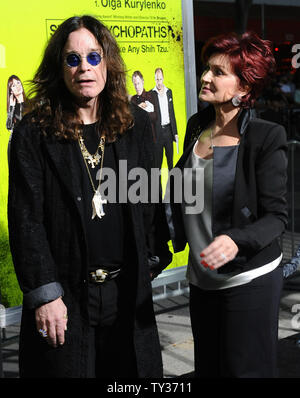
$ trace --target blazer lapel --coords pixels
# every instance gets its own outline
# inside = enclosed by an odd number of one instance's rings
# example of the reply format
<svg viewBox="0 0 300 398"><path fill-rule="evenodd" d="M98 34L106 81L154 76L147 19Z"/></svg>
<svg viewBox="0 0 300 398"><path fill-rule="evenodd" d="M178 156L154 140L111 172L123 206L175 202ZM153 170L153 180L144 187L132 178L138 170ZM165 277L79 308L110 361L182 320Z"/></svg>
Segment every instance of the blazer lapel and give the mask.
<svg viewBox="0 0 300 398"><path fill-rule="evenodd" d="M141 240L141 236L139 232L140 206L137 206L131 203L128 197L129 188L134 182L132 179L131 182L128 178L129 173L134 167L138 166L138 153L134 143L131 142L130 137L130 130L117 138L117 140L113 144L115 152L117 165L118 174L118 178L117 183L119 183L118 188L119 201L126 204L126 209L128 213L128 216L132 224L136 242L138 242Z"/></svg>
<svg viewBox="0 0 300 398"><path fill-rule="evenodd" d="M135 149L134 143L130 143L130 130L118 137L116 141L113 143L115 151L116 158L118 171L119 171L119 175L123 178L125 178L125 174L128 181L128 173L133 167L138 166L137 162L138 158L138 153Z"/></svg>
<svg viewBox="0 0 300 398"><path fill-rule="evenodd" d="M76 149L77 141L62 141L50 140L46 142L46 149L48 153L60 179L74 201L81 214L82 214L81 200L82 194L82 190L80 180L80 176L82 175L82 171L80 167L80 163L76 155Z"/></svg>
<svg viewBox="0 0 300 398"><path fill-rule="evenodd" d="M196 139L195 139L190 142L179 160L175 166L175 168L183 169L185 163L187 159L190 154L190 153L194 146L196 141Z"/></svg>

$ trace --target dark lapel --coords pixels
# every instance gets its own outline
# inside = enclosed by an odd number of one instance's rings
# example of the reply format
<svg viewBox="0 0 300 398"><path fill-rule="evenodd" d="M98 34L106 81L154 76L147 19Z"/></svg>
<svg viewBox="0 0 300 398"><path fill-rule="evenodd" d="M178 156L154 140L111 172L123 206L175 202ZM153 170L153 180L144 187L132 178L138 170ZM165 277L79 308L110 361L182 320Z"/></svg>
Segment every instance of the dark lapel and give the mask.
<svg viewBox="0 0 300 398"><path fill-rule="evenodd" d="M247 165L245 157L245 147L247 139L247 135L251 134L249 124L252 118L252 111L249 109L243 109L238 119L238 127L241 137L239 147L237 160L236 167L236 173L234 190L233 205L233 209L240 209L240 204L245 200L244 196L247 192L246 185L245 170L246 172ZM235 215L233 213L233 218Z"/></svg>
<svg viewBox="0 0 300 398"><path fill-rule="evenodd" d="M117 160L117 161L122 160L128 160L128 154L126 148L126 141L127 137L119 135L117 139L114 143L115 152ZM127 133L128 132L124 133L127 134Z"/></svg>
<svg viewBox="0 0 300 398"><path fill-rule="evenodd" d="M184 165L191 152L191 151L193 148L197 139L193 139L188 145L183 154L175 166L175 168L178 168L182 170L184 167Z"/></svg>
<svg viewBox="0 0 300 398"><path fill-rule="evenodd" d="M121 136L120 135L114 144L113 143L116 156L117 166L119 170L118 176L119 186L119 198L126 199L126 214L128 214L128 225L132 225L133 232L135 239L133 240L137 243L137 247L139 247L143 244L140 229L140 213L141 207L131 203L128 199L129 186L135 182L128 179L129 172L135 167L139 167L138 161L139 155L137 147L137 140L130 129ZM126 245L126 250L131 246ZM141 255L140 251L138 249L138 255ZM129 232L131 227L129 227Z"/></svg>
<svg viewBox="0 0 300 398"><path fill-rule="evenodd" d="M166 92L168 104L169 113L170 113L170 109L171 105L170 104L172 101L171 92L169 88Z"/></svg>
<svg viewBox="0 0 300 398"><path fill-rule="evenodd" d="M158 117L156 122L158 127L162 126L161 125L161 112L159 102L159 95L157 91L153 89L152 91L153 91L155 98L156 108Z"/></svg>
<svg viewBox="0 0 300 398"><path fill-rule="evenodd" d="M80 213L83 218L83 212L81 200L82 194L83 196L80 180L82 172L79 160L76 151L79 150L75 147L78 145L77 141L67 141L50 139L46 141L45 146L51 160L54 166L57 171L58 176L69 193Z"/></svg>
<svg viewBox="0 0 300 398"><path fill-rule="evenodd" d="M248 191L247 186L247 179L245 174L248 170L247 160L245 157L245 147L247 138L247 134L249 134L249 127L246 127L241 137L238 154L236 168L236 173L234 189L233 198L233 203L232 222L236 225L239 219L240 215L241 208L246 205L247 205L248 201L247 194Z"/></svg>
<svg viewBox="0 0 300 398"><path fill-rule="evenodd" d="M122 171L124 177L128 177L128 172L134 167L138 167L138 151L136 147L135 148L136 143L131 139L132 137L131 130L127 130L123 135L118 136L117 140L114 143L115 155L116 153L117 166L120 167L124 164L125 166L125 170L119 170L120 173ZM123 163L120 163L121 160Z"/></svg>

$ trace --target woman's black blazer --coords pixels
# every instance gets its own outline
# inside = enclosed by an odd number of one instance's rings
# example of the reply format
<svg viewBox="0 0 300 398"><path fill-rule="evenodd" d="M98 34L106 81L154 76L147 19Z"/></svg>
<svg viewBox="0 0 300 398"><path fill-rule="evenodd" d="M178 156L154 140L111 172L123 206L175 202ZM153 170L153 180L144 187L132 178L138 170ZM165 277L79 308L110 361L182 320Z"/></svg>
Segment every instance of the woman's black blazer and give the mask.
<svg viewBox="0 0 300 398"><path fill-rule="evenodd" d="M253 117L251 111L245 109L240 114L238 121L238 126L241 137L236 165L234 188L231 213L231 227L224 229L222 221L214 217L216 204L214 198L218 188L215 176L213 181L212 230L214 237L223 234L230 236L237 245L239 249L236 259L219 268L218 272L227 273L241 267L243 271L253 269L272 261L281 255L281 250L278 239L286 228L288 216L286 196L287 174L287 146L285 129L280 125ZM189 118L184 145L184 153L175 167L182 169L194 145L195 141L208 124L214 120L215 116L214 108L210 106ZM180 203L173 203L175 185L170 178L169 184L170 194L170 203L166 203L166 210L171 238L175 252L184 250L187 242L185 235Z"/></svg>

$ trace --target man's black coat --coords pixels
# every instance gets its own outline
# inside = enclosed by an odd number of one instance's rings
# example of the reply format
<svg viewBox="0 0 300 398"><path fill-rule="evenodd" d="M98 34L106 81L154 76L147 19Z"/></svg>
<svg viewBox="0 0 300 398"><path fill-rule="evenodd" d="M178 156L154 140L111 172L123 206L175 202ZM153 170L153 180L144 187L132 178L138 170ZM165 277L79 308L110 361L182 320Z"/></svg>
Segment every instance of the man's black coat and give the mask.
<svg viewBox="0 0 300 398"><path fill-rule="evenodd" d="M9 198L8 212L10 245L17 276L24 295L24 301L20 340L20 376L38 377L43 376L85 377L87 365L88 322L87 305L87 248L84 225L83 194L79 177L81 173L75 156L74 146L78 145L77 141L58 140L54 137L41 134L40 129L31 123L30 115L26 115L13 134L11 148ZM151 255L155 271L159 271L170 263L171 257L164 234L162 213L157 217L158 206L128 203L126 207L125 224L125 260L123 276L126 280L126 288L120 301L122 306L119 335L114 342L120 350L128 344L127 337L131 336L134 343L138 373L140 377L162 377L161 355L153 308L149 261ZM127 160L126 179L130 170L135 167L143 167L149 172L152 154L150 122L146 112L134 106L135 126L118 138L114 145L118 160ZM52 348L41 338L36 329L34 308L57 297L61 294L68 311L68 327L65 344L58 348ZM153 221L156 216L159 226L158 231ZM129 188L133 181L128 181Z"/></svg>

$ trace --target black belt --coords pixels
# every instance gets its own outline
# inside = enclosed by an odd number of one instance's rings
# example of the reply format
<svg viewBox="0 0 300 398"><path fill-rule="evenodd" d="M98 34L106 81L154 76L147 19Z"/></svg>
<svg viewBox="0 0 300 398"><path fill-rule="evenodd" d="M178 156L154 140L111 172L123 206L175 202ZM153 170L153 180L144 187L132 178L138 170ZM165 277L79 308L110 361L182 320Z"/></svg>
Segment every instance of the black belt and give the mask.
<svg viewBox="0 0 300 398"><path fill-rule="evenodd" d="M89 272L89 281L95 283L102 283L110 280L115 278L120 274L121 270L122 269L117 269L113 271L109 271L101 268L97 269L95 271Z"/></svg>
<svg viewBox="0 0 300 398"><path fill-rule="evenodd" d="M171 126L171 124L167 124L165 125L161 125L162 130L163 129L172 127Z"/></svg>

